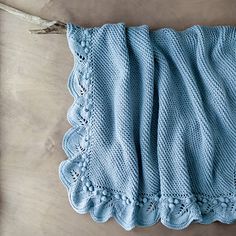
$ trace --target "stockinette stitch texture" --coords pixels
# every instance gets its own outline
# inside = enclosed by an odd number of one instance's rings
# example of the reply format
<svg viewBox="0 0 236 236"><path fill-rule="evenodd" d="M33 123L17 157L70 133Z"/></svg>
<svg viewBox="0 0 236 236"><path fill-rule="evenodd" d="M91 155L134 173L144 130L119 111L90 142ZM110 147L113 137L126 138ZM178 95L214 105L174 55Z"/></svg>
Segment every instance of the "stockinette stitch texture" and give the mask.
<svg viewBox="0 0 236 236"><path fill-rule="evenodd" d="M148 25L127 26L122 22L87 28L70 23L67 24L67 34L68 44L74 58L74 66L69 76L68 88L75 101L68 111L67 117L72 127L64 135L62 146L68 158L60 163L59 170L59 177L67 189L70 203L75 211L82 214L89 212L95 221L104 222L113 217L126 231L138 226L150 226L160 221L166 226L173 229L182 229L193 223L209 224L217 220L228 224L236 221L236 26L207 26L195 25L179 32L170 27L151 31Z"/></svg>

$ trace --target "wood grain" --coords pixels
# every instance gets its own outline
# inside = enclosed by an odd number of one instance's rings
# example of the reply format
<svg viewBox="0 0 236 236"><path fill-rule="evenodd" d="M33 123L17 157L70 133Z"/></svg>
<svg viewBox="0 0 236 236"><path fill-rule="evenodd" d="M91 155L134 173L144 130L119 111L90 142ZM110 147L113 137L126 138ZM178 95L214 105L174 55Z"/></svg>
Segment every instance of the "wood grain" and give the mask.
<svg viewBox="0 0 236 236"><path fill-rule="evenodd" d="M62 138L64 134L70 127L66 119L66 113L73 100L67 89L67 80L73 64L72 56L68 48L65 35L32 35L27 31L36 27L32 24L26 23L7 13L0 11L0 78L1 103L0 114L1 144L0 175L0 236L22 236L43 235L56 236L79 235L83 236L130 235L187 235L207 236L214 235L235 236L236 225L224 225L218 222L210 225L192 224L189 228L179 231L170 230L159 223L154 226L145 229L137 228L129 232L122 229L113 219L104 224L95 223L88 214L82 215L77 214L69 205L67 194L58 177L58 165L66 157L61 147ZM86 26L96 26L109 22L125 22L129 25L149 24L152 29L156 29L160 27L174 27L179 30L194 24L236 24L236 1L211 0L207 1L197 0L193 1L181 0L177 1L165 0L136 1L112 0L103 0L99 1L91 0L84 1L73 0L69 1L63 0L33 0L29 1L23 0L1 2L50 20L71 21Z"/></svg>

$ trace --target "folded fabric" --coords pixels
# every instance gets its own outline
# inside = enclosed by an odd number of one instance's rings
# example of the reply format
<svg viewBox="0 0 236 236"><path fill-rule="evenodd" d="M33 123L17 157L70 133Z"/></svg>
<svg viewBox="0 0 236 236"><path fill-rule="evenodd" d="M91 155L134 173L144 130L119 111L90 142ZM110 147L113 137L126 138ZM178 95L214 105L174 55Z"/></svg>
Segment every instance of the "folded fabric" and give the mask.
<svg viewBox="0 0 236 236"><path fill-rule="evenodd" d="M124 22L105 24L98 27L84 27L70 23L67 24L67 34L68 44L74 58L74 66L69 76L68 88L74 100L67 117L72 127L64 135L62 146L68 158L59 165L59 177L67 189L70 203L75 211L82 214L89 212L95 221L104 222L113 217L126 231L138 226L150 226L160 221L166 226L173 229L182 229L193 223L209 224L217 220L229 224L236 221L236 26L211 26L195 25L179 32L172 28L163 28L151 31L148 25L128 26Z"/></svg>

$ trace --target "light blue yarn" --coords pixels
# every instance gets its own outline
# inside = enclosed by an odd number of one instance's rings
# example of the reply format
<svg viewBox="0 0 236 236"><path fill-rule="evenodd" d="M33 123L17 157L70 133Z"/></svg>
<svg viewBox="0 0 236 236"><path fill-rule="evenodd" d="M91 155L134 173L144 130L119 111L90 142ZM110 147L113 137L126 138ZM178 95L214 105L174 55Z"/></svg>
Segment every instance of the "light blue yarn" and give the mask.
<svg viewBox="0 0 236 236"><path fill-rule="evenodd" d="M112 24L105 24L99 27L85 28L71 23L67 23L67 34L68 44L74 57L74 66L68 80L68 88L75 101L68 111L68 120L72 126L64 136L62 146L68 158L61 163L59 169L60 179L67 189L70 203L74 210L81 214L89 212L95 221L104 222L113 217L127 231L137 226L144 227L152 225L160 221L169 228L182 229L193 223L209 224L217 220L227 224L236 222L236 26L205 26L195 25L180 32L171 28L163 28L153 31L146 25L127 27L124 22Z"/></svg>

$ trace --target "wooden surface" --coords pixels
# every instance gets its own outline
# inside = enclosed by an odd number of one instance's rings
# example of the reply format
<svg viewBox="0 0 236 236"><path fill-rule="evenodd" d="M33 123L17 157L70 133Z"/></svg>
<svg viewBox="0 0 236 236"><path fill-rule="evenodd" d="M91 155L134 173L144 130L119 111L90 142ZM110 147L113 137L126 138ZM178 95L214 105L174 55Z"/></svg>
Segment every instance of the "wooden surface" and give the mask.
<svg viewBox="0 0 236 236"><path fill-rule="evenodd" d="M129 232L124 231L113 219L104 224L95 223L88 214L84 215L79 215L70 207L66 190L60 181L58 175L58 165L66 157L61 147L62 137L70 126L66 119L67 110L73 101L67 89L67 80L72 67L72 57L68 48L65 35L30 35L27 30L38 27L22 21L8 13L0 12L0 43L1 111L0 115L1 141L0 180L0 236L7 236L70 235L92 236L121 235L175 235L194 235L201 236L236 235L236 224L230 225L225 225L218 222L210 225L193 224L185 230L179 231L170 230L159 223L154 226L143 229L137 228ZM66 22L70 21L85 26L97 26L105 23L122 21L129 25L149 24L152 29L163 27L173 27L177 29L183 29L194 24L203 24L207 25L227 24L236 25L236 0L214 0L202 1L181 0L177 1L165 0L152 0L148 1L126 0L88 0L84 1L74 0L69 1L63 0L18 0L0 1L30 13L52 20L56 19Z"/></svg>

